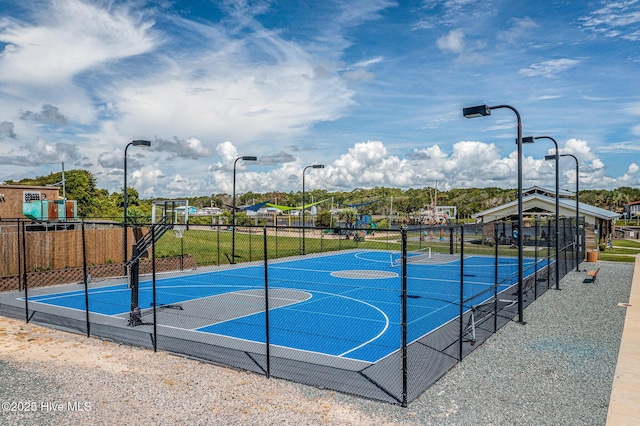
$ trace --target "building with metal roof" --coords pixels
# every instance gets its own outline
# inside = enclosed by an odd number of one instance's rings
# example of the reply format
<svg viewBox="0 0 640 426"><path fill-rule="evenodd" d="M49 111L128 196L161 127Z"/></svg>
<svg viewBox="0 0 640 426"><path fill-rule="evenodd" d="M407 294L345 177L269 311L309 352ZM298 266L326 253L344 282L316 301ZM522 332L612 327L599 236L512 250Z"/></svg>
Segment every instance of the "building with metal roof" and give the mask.
<svg viewBox="0 0 640 426"><path fill-rule="evenodd" d="M640 216L640 200L632 202L628 203L630 204L625 205L625 217L628 219L639 218Z"/></svg>
<svg viewBox="0 0 640 426"><path fill-rule="evenodd" d="M623 215L584 203L578 203L578 215L587 230L595 231L599 238L609 239L613 237L615 221ZM537 217L555 216L555 191L539 187L533 187L523 191L523 218L525 223ZM518 217L518 201L514 200L499 206L494 207L472 215L477 221L484 224L507 219L517 221ZM559 217L576 218L576 200L565 197L575 195L575 192L561 191L559 201Z"/></svg>

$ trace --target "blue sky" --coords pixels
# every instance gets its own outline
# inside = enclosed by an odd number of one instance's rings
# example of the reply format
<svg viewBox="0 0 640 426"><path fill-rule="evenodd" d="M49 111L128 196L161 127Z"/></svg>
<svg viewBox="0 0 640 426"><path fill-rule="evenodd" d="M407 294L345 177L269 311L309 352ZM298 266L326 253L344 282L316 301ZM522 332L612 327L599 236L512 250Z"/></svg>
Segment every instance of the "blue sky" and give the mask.
<svg viewBox="0 0 640 426"><path fill-rule="evenodd" d="M0 181L42 175L80 167L96 175L99 187L118 192L122 186L124 148L131 139L151 139L151 148L132 147L127 151L128 183L146 197L174 198L232 192L233 162L239 156L258 156L257 163L237 163L237 192L300 191L304 166L324 163L325 169L306 170L306 189L347 190L376 187L420 188L437 184L440 189L495 186L514 189L517 185L516 118L510 109L494 109L491 116L469 120L462 117L463 106L508 104L520 111L524 136L553 136L562 152L575 155L580 163L580 189L609 189L640 184L640 0L546 1L429 0L273 1L229 0L156 1L0 0ZM546 139L523 146L524 185L554 186L555 164L543 161L554 145ZM575 189L575 162L570 158L560 159L561 188Z"/></svg>

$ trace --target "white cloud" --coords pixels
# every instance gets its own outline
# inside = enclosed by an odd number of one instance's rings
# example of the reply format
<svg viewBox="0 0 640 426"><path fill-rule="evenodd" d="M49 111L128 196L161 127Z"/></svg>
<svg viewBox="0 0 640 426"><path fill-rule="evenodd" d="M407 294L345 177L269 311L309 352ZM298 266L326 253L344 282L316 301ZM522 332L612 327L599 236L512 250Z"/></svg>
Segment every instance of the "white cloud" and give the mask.
<svg viewBox="0 0 640 426"><path fill-rule="evenodd" d="M238 151L236 147L229 141L225 141L217 146L216 149L217 154L221 157L222 161L219 163L217 163L217 167L220 168L225 167L230 168L233 166L233 162L238 158ZM242 167L242 164L239 165Z"/></svg>
<svg viewBox="0 0 640 426"><path fill-rule="evenodd" d="M439 37L436 42L438 48L444 52L449 52L459 54L464 51L464 33L459 29L452 30L445 36Z"/></svg>
<svg viewBox="0 0 640 426"><path fill-rule="evenodd" d="M366 70L362 68L360 68L352 71L348 71L344 72L342 76L347 80L362 81L368 81L374 79L375 74Z"/></svg>
<svg viewBox="0 0 640 426"><path fill-rule="evenodd" d="M146 187L144 191L145 194L151 194L150 196L157 196L177 198L182 198L186 196L197 196L208 195L214 192L202 179L196 179L187 177L179 172L172 176L158 175L151 174L149 177L153 179L144 183ZM157 184L159 180L163 183L161 185ZM158 190L162 190L159 195Z"/></svg>
<svg viewBox="0 0 640 426"><path fill-rule="evenodd" d="M604 2L602 7L592 12L587 16L580 18L579 20L584 28L603 35L608 38L614 38L618 37L633 41L640 39L638 31L633 26L640 23L640 13L637 0L629 0L625 1L612 1Z"/></svg>
<svg viewBox="0 0 640 426"><path fill-rule="evenodd" d="M114 150L101 153L97 159L99 165L104 168L110 169L117 168L122 169L124 162L124 149L114 149Z"/></svg>
<svg viewBox="0 0 640 426"><path fill-rule="evenodd" d="M31 166L47 165L65 162L71 162L79 157L78 150L75 145L67 143L53 143L40 138L33 143L14 148L9 154L0 156L0 164L11 165L16 165L24 167Z"/></svg>
<svg viewBox="0 0 640 426"><path fill-rule="evenodd" d="M379 11L396 6L395 2L387 0L353 0L347 3L339 2L338 3L340 10L339 15L335 20L346 27L355 25L359 25L364 22L379 19Z"/></svg>
<svg viewBox="0 0 640 426"><path fill-rule="evenodd" d="M483 187L494 186L506 188L517 186L517 152L515 148L504 157L495 145L477 141L463 141L455 143L451 153L447 154L437 145L412 150L405 158L390 154L385 144L379 141L369 141L355 144L332 161L325 163L325 168L308 172L305 177L307 188L320 188L328 190L341 190L359 187L369 188L377 186L408 188L420 188L437 184L442 188ZM268 171L257 170L252 164L239 161L236 173L236 192L301 191L302 168L307 164L296 158ZM223 159L209 168L207 182L189 180L180 173L166 184L171 189L183 188L192 192L197 188L203 193L233 193L232 164L239 155L237 149L230 141L217 145L216 152ZM582 188L593 186L600 188L604 185L612 186L637 179L637 166L632 165L626 175L617 179L605 176L604 164L594 154L586 141L570 138L560 152L572 154L579 158ZM528 156L523 156L523 173L529 185L553 186L554 175L553 166L550 162ZM569 160L561 160L562 183L566 188L575 185L575 168Z"/></svg>
<svg viewBox="0 0 640 426"><path fill-rule="evenodd" d="M535 98L538 100L551 100L558 99L562 98L562 95L542 95Z"/></svg>
<svg viewBox="0 0 640 426"><path fill-rule="evenodd" d="M108 10L80 0L61 0L52 3L38 12L38 24L31 25L6 18L0 21L0 41L8 44L0 56L0 80L21 84L49 86L56 84L66 84L78 73L99 64L150 51L157 42L148 34L152 22L136 22L125 7Z"/></svg>
<svg viewBox="0 0 640 426"><path fill-rule="evenodd" d="M335 67L325 60L322 64L322 76L318 74L319 58L313 57L300 46L284 41L275 33L263 30L248 35L244 42L238 43L234 35L228 35L222 29L213 33L211 43L205 47L193 49L184 56L176 52L172 58L164 57L164 71L138 79L125 79L102 96L113 98L119 115L119 128L123 134L138 134L151 128L160 137L165 138L183 134L197 135L202 140L232 139L240 146L262 138L273 138L277 135L300 136L314 123L336 119L352 104L353 92L349 90ZM253 49L261 48L261 60L253 59ZM369 74L365 72L350 77L370 78Z"/></svg>
<svg viewBox="0 0 640 426"><path fill-rule="evenodd" d="M519 70L519 74L529 77L535 77L540 76L548 78L556 77L557 75L577 66L581 61L574 59L563 58L563 59L550 60L530 65L530 67Z"/></svg>
<svg viewBox="0 0 640 426"><path fill-rule="evenodd" d="M559 149L560 154L572 154L576 156L579 160L586 160L591 161L596 158L591 149L586 141L573 138L567 140L564 147Z"/></svg>
<svg viewBox="0 0 640 426"><path fill-rule="evenodd" d="M35 111L45 105L54 105L64 112L64 117L69 124L95 125L98 113L95 104L100 102L89 92L104 85L113 75L113 70L122 60L151 51L160 44L156 34L151 30L152 22L145 20L142 13L134 13L128 6L71 0L48 1L26 6L32 15L20 19L5 17L0 19L0 46L4 47L0 54L0 98L11 101L12 110ZM39 133L34 123L21 122L18 132L23 137L37 137ZM83 77L92 74L87 90ZM106 71L107 78L95 78L99 74ZM0 113L9 110L5 106Z"/></svg>
<svg viewBox="0 0 640 426"><path fill-rule="evenodd" d="M628 167L627 172L621 176L615 179L615 186L625 186L636 187L640 186L640 167L635 163L631 163Z"/></svg>
<svg viewBox="0 0 640 426"><path fill-rule="evenodd" d="M374 185L379 184L390 178L390 173L398 174L393 179L405 180L399 176L407 170L403 170L403 162L397 157L388 155L387 150L383 143L379 141L368 141L370 142L357 143L344 154L343 154L333 163L329 169L330 175L329 180L332 181L332 177L334 170L338 176L348 181L355 182L356 186L365 185ZM337 180L333 180L333 182L340 184Z"/></svg>
<svg viewBox="0 0 640 426"><path fill-rule="evenodd" d="M253 182L246 180L248 165L255 163L241 160L235 161L242 156L255 155L251 153L243 153L241 156L236 146L229 141L225 141L217 145L216 153L222 160L209 166L207 170L207 181L205 185L211 188L210 192L214 193L223 192L231 194L233 190L233 172L235 162L236 177L243 175L241 179L236 178L236 191L243 192L249 187L253 191L259 191L258 187L264 187L264 181L269 180L264 174L261 174L262 180L255 177Z"/></svg>
<svg viewBox="0 0 640 426"><path fill-rule="evenodd" d="M132 172L127 181L127 186L135 187L138 188L140 194L145 198L152 198L160 196L156 191L156 187L164 193L165 193L164 188L160 185L158 183L164 175L162 171L158 169L155 165L146 165ZM191 192L186 192L190 195L194 194ZM169 188L169 193L172 193L171 188Z"/></svg>
<svg viewBox="0 0 640 426"><path fill-rule="evenodd" d="M219 3L221 16L186 19L168 3L59 0L33 3L3 11L0 21L0 159L6 178L24 177L24 165L35 167L32 174L49 173L49 168L37 166L65 161L88 168L109 191L121 189L124 145L135 138L152 140L152 148L129 150L130 177L147 194L184 196L231 191L233 162L239 155L256 155L265 161L251 164L238 163L238 191L299 190L302 167L318 160L326 164L326 169L307 174L307 185L338 189L377 186L420 187L439 181L443 187L488 186L515 187L515 152L501 152L498 145L468 140L458 105L470 100L517 102L526 116L527 129L544 128L558 134L587 134L594 149L586 141L570 140L563 151L577 155L595 187L637 180L637 171L615 178L604 175L627 166L613 154L637 152L639 146L632 136L621 142L606 140L614 132L607 125L640 136L640 107L626 91L613 85L624 80L619 73L605 82L582 80L620 68L618 62L580 59L602 57L589 52L589 40L572 39L568 22L558 22L550 40L524 45L533 29L537 39L544 33L530 17L513 19L511 11L472 0L428 1L415 8L385 0L359 0L335 3L335 7L310 7L313 17L287 16L274 22L271 2L228 1ZM622 32L619 37L631 37L634 1L603 6L584 27ZM513 138L513 116L497 116L481 125L486 140ZM542 183L554 171L549 164L525 156L525 173ZM407 30L407 23L429 10L429 25L439 32ZM486 67L458 67L438 51L456 55L455 62L484 60ZM560 39L566 59L540 60L556 54L548 49ZM585 99L597 102L598 120L582 109ZM363 34L389 34L389 40L362 39ZM494 35L499 41L490 52L484 44ZM582 74L565 72L582 65L591 67ZM542 8L531 15L547 26ZM516 64L533 64L514 76ZM292 22L283 28L266 27L276 22ZM547 77L555 80L521 78L525 75ZM632 65L635 59L624 51L626 62ZM600 40L597 47L617 48ZM420 141L424 134L435 144ZM545 100L543 109L535 102Z"/></svg>
<svg viewBox="0 0 640 426"><path fill-rule="evenodd" d="M16 134L14 128L14 123L7 121L4 121L0 122L0 140L7 139L14 139L16 138Z"/></svg>
<svg viewBox="0 0 640 426"><path fill-rule="evenodd" d="M152 144L155 151L161 151L169 153L173 157L196 159L207 157L211 157L214 153L214 149L211 145L203 143L200 139L193 137L183 140L174 137L174 141L159 139L154 140Z"/></svg>
<svg viewBox="0 0 640 426"><path fill-rule="evenodd" d="M640 152L640 144L636 141L624 141L626 142L621 142L604 145L598 147L596 151L603 153L612 153L617 154L634 153ZM635 134L640 135L640 126L632 128L632 133ZM636 129L639 133L635 133Z"/></svg>
<svg viewBox="0 0 640 426"><path fill-rule="evenodd" d="M353 68L364 68L383 62L383 58L380 56L377 57L361 61L353 65Z"/></svg>
<svg viewBox="0 0 640 426"><path fill-rule="evenodd" d="M630 114L636 116L640 116L640 102L634 102L636 103L631 103L623 107L622 111L628 114Z"/></svg>
<svg viewBox="0 0 640 426"><path fill-rule="evenodd" d="M513 181L513 172L516 168L516 158L512 155L506 158L501 158L497 148L494 144L472 141L462 141L454 144L452 156L439 164L439 168L447 182L459 187L475 187L481 182L485 182L484 186L501 186L500 181Z"/></svg>
<svg viewBox="0 0 640 426"><path fill-rule="evenodd" d="M327 183L332 186L339 187L357 187L360 179L369 168L378 166L387 155L386 149L382 143L378 141L371 141L363 143L357 143L344 154L327 167ZM381 175L369 170L366 174L366 180L371 183L377 178L381 182Z"/></svg>
<svg viewBox="0 0 640 426"><path fill-rule="evenodd" d="M513 26L504 31L500 31L497 36L498 39L503 40L513 45L517 45L517 40L525 35L526 40L531 38L527 36L539 26L535 21L528 17L519 19L517 18L512 19Z"/></svg>
<svg viewBox="0 0 640 426"><path fill-rule="evenodd" d="M361 61L354 64L349 68L343 72L342 77L348 80L353 80L366 81L371 80L375 77L374 73L367 70L368 67L382 63L384 59L380 56Z"/></svg>
<svg viewBox="0 0 640 426"><path fill-rule="evenodd" d="M40 123L47 123L59 125L66 125L68 121L66 117L59 110L59 108L49 104L44 104L42 108L41 112L35 113L31 111L26 111L21 113L20 118L23 120L27 120L34 121Z"/></svg>

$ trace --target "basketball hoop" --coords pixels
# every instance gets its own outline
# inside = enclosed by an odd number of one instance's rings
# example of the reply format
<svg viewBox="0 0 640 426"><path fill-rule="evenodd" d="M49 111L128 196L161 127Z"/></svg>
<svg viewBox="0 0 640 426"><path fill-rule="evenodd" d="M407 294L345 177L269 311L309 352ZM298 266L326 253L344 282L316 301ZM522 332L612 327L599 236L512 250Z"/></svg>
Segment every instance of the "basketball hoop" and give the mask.
<svg viewBox="0 0 640 426"><path fill-rule="evenodd" d="M182 239L184 231L187 228L184 226L178 225L174 225L173 229L175 238Z"/></svg>

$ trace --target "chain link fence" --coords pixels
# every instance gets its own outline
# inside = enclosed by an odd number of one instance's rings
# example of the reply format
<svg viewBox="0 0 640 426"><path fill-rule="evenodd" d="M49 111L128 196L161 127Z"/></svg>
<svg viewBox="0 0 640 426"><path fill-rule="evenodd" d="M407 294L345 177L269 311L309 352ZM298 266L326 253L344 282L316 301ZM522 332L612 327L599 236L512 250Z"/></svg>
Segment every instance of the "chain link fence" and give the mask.
<svg viewBox="0 0 640 426"><path fill-rule="evenodd" d="M419 226L409 229L321 229L313 227L222 226L162 223L124 228L112 222L67 222L57 229L21 221L1 221L0 242L8 254L0 263L0 314L154 350L166 351L222 365L403 406L407 405L506 323L517 320L518 312L553 287L559 288L559 279L576 266L574 222L561 218L556 235L554 220L533 221L521 229L508 221L475 226ZM522 266L517 258L519 237L524 245ZM524 283L517 282L519 267L523 268ZM124 249L125 231L132 247Z"/></svg>

